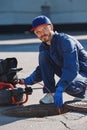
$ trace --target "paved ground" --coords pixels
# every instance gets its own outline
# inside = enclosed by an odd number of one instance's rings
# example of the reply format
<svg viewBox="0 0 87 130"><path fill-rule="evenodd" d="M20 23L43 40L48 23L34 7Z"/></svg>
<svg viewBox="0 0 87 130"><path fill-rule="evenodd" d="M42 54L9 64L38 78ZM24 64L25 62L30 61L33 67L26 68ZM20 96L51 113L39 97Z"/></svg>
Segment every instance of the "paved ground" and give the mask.
<svg viewBox="0 0 87 130"><path fill-rule="evenodd" d="M54 130L52 129L59 130L81 130L81 129L86 130L87 128L87 113L70 112L60 115L52 116L41 118L25 118L11 117L3 115L2 116L2 111L3 111L8 108L6 107L0 107L0 130L25 130L23 129L30 130L36 130L34 129L40 130L38 129L45 130ZM18 62L18 67L23 67L23 71L19 72L18 74L19 78L23 78L30 74L38 64L38 52L39 40L34 37L35 36L27 35L0 35L0 58L15 57L17 58ZM31 104L39 103L39 99L43 96L41 89L39 90L35 90L31 96L29 96L29 99L27 103L23 105L26 105L24 106ZM78 40L80 40L83 45L87 50L87 37L86 32L82 33L83 32L79 32L75 33L69 33L75 36ZM72 99L74 98L66 94L64 94L64 101L66 101ZM40 85L36 84L31 87L40 87Z"/></svg>

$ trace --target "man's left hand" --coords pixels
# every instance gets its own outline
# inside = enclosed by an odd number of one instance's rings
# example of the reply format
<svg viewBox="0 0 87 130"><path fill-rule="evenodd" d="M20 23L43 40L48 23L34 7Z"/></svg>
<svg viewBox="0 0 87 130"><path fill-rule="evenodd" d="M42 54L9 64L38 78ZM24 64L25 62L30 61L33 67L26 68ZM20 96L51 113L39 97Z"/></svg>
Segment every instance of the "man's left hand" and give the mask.
<svg viewBox="0 0 87 130"><path fill-rule="evenodd" d="M57 86L59 87L57 88L55 93L54 96L54 102L55 106L58 106L56 107L61 108L63 104L63 88L61 86Z"/></svg>

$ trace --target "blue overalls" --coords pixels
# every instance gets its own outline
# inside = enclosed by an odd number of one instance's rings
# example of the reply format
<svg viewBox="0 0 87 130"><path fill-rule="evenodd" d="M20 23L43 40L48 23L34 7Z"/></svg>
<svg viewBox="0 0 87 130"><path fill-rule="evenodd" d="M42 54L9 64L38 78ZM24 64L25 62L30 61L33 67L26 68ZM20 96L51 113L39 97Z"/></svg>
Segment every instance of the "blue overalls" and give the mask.
<svg viewBox="0 0 87 130"><path fill-rule="evenodd" d="M51 45L49 47L47 44L43 43L41 43L39 50L39 65L36 69L30 76L25 79L25 83L31 85L37 82L43 81L45 86L49 89L52 93L55 92L56 86L60 86L64 88L65 92L66 92L71 95L77 97L83 97L85 90L86 85L87 87L87 53L79 42L75 38L63 33L58 33L56 31L51 41ZM54 79L55 74L60 78L57 83L56 85L55 83L55 77ZM44 86L43 90L44 93L47 93L48 91Z"/></svg>

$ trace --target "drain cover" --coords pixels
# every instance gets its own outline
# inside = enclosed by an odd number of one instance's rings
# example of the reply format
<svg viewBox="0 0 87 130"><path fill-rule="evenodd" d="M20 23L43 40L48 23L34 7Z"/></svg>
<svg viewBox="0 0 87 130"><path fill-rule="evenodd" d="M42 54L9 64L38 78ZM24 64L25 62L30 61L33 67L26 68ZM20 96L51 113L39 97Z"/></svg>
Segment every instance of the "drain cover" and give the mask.
<svg viewBox="0 0 87 130"><path fill-rule="evenodd" d="M12 106L12 107L7 109L2 112L2 114L9 116L20 117L29 117L27 118L32 117L42 117L49 116L58 115L60 114L58 110L54 105L55 104L44 105L46 104L33 104L35 105L21 106ZM63 114L70 111L85 112L87 112L87 99L86 101L78 100L73 100L65 102L61 110L61 114Z"/></svg>
<svg viewBox="0 0 87 130"><path fill-rule="evenodd" d="M83 112L87 112L87 100L73 100L65 102L65 105L64 103L65 108L70 110L73 111Z"/></svg>
<svg viewBox="0 0 87 130"><path fill-rule="evenodd" d="M58 110L54 105L54 104L47 105L41 104L35 104L35 105L21 106L16 107L18 106L14 107L13 107L2 112L4 113L1 113L8 116L21 117L43 117L48 116L59 115L60 114ZM63 108L61 110L61 114L68 112L68 110Z"/></svg>

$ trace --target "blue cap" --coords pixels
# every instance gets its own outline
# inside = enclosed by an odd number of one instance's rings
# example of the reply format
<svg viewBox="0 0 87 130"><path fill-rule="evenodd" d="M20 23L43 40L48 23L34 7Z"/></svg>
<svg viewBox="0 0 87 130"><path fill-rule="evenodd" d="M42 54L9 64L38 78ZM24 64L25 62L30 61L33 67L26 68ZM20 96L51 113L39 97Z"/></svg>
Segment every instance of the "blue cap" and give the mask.
<svg viewBox="0 0 87 130"><path fill-rule="evenodd" d="M31 31L33 31L39 26L46 24L52 24L49 18L45 16L41 15L42 16L38 16L33 19L32 23L32 27Z"/></svg>

